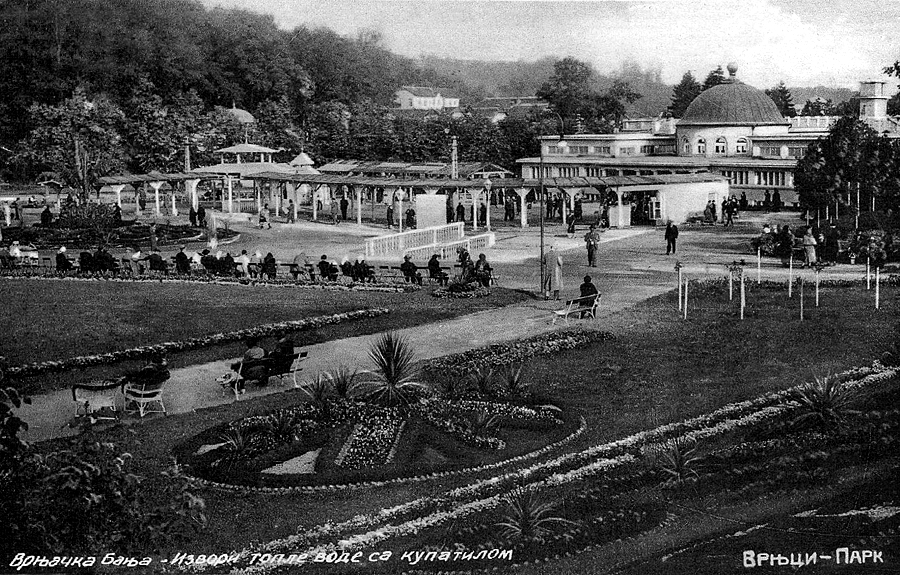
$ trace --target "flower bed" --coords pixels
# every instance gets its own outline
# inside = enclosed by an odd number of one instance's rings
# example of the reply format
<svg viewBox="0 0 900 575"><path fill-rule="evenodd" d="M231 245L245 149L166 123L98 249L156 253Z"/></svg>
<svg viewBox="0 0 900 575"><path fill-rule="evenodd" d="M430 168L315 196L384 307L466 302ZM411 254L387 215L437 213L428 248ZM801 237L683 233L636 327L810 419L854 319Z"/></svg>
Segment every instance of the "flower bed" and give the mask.
<svg viewBox="0 0 900 575"><path fill-rule="evenodd" d="M143 346L96 355L74 357L59 361L48 361L7 368L4 375L12 378L33 376L49 373L56 373L90 366L105 365L125 360L142 358L159 353L169 353L190 350L254 338L277 336L295 332L317 329L323 326L357 319L377 317L389 313L387 308L369 308L325 316L319 316L300 320L280 322L185 340Z"/></svg>
<svg viewBox="0 0 900 575"><path fill-rule="evenodd" d="M36 226L20 228L15 227L4 229L4 238L10 241L17 240L24 244L31 244L40 249L54 249L62 245L77 249L93 249L98 245L105 245L109 247L122 248L149 244L150 225L123 221L121 225L104 229L87 228L49 227ZM160 245L174 245L200 238L202 232L198 228L182 225L157 224L156 232ZM218 241L227 240L239 234L234 230L219 228L216 233Z"/></svg>
<svg viewBox="0 0 900 575"><path fill-rule="evenodd" d="M535 356L550 354L586 346L592 343L612 339L612 334L600 331L580 329L573 329L544 334L508 343L497 344L430 360L422 367L426 371L443 375L463 375L488 366L502 366L520 362Z"/></svg>
<svg viewBox="0 0 900 575"><path fill-rule="evenodd" d="M456 291L443 287L439 287L433 290L431 295L436 298L445 299L451 298L458 299L467 299L491 296L489 288L483 286L479 286L473 289L464 291Z"/></svg>
<svg viewBox="0 0 900 575"><path fill-rule="evenodd" d="M535 492L569 486L585 479L626 467L640 460L646 446L679 436L710 437L744 428L766 419L779 408L784 413L796 408L791 398L795 388L761 396L753 400L728 405L709 414L635 434L623 439L559 457L495 477L477 481L467 486L451 490L439 497L423 497L402 505L367 516L360 516L339 526L324 525L289 538L268 543L255 551L276 552L303 552L313 556L319 553L341 552L371 547L388 539L414 537L426 529L438 526L496 509L503 502L504 492L516 485ZM885 368L876 362L873 367L851 370L840 375L851 389L865 388L895 377L898 370ZM263 573L276 566L253 565L239 572L245 573ZM305 545L328 538L328 542L299 550L297 545ZM370 530L347 536L348 530ZM344 537L339 543L334 541L339 537Z"/></svg>
<svg viewBox="0 0 900 575"><path fill-rule="evenodd" d="M383 410L372 414L357 423L348 437L335 462L337 466L355 469L386 464L398 440L405 422L395 410Z"/></svg>
<svg viewBox="0 0 900 575"><path fill-rule="evenodd" d="M95 273L87 274L75 273L61 274L41 268L20 267L12 270L0 270L0 278L11 279L23 279L118 282L125 283L207 284L224 285L239 285L257 287L274 287L337 291L360 291L390 293L401 293L418 291L421 286L410 284L397 285L393 284L352 282L348 284L328 283L319 283L307 281L282 279L262 279L232 278L216 276L166 276L149 273L145 276L111 275L104 273Z"/></svg>

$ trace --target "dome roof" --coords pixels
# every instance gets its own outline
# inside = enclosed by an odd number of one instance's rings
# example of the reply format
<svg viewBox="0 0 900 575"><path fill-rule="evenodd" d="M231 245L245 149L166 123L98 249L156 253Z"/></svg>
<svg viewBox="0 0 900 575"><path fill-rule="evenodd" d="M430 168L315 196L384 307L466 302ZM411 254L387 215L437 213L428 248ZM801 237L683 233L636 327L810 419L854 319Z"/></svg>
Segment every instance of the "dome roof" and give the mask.
<svg viewBox="0 0 900 575"><path fill-rule="evenodd" d="M735 80L733 80L705 90L693 100L680 120L678 125L783 125L787 124L774 102L762 91Z"/></svg>

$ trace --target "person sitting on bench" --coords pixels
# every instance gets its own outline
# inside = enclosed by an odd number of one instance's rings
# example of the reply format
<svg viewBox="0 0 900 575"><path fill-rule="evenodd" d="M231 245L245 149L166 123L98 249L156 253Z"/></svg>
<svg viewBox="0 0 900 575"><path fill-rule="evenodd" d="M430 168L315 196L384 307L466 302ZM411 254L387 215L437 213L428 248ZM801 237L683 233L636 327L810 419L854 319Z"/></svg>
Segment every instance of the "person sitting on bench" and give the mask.
<svg viewBox="0 0 900 575"><path fill-rule="evenodd" d="M474 266L474 278L481 283L483 287L489 288L492 275L492 268L486 259L486 255L482 253Z"/></svg>
<svg viewBox="0 0 900 575"><path fill-rule="evenodd" d="M411 256L405 254L403 263L399 266L404 276L406 282L421 285L422 283L422 275L418 272L418 268L411 260Z"/></svg>
<svg viewBox="0 0 900 575"><path fill-rule="evenodd" d="M439 285L443 286L447 285L449 278L448 274L442 270L438 254L433 254L428 263L429 277L437 280Z"/></svg>
<svg viewBox="0 0 900 575"><path fill-rule="evenodd" d="M271 360L271 372L275 374L281 374L289 372L295 358L295 354L294 350L295 344L292 338L287 334L277 342L269 357Z"/></svg>
<svg viewBox="0 0 900 575"><path fill-rule="evenodd" d="M260 386L265 385L268 381L268 376L269 370L266 360L266 351L260 346L257 339L248 339L246 343L247 349L244 354L242 360L231 365L232 370L239 373L245 382L253 382Z"/></svg>
<svg viewBox="0 0 900 575"><path fill-rule="evenodd" d="M139 370L126 373L123 379L125 383L140 384L149 385L162 383L168 380L170 376L165 356L161 354L151 356L149 363Z"/></svg>
<svg viewBox="0 0 900 575"><path fill-rule="evenodd" d="M66 273L72 269L72 263L68 259L66 255L66 246L61 246L58 251L56 255L56 264L57 272L62 273Z"/></svg>
<svg viewBox="0 0 900 575"><path fill-rule="evenodd" d="M371 283L375 283L375 277L374 268L366 263L366 259L361 259L354 266L356 275L358 281L363 282L369 281Z"/></svg>
<svg viewBox="0 0 900 575"><path fill-rule="evenodd" d="M592 283L592 279L590 275L587 275L583 277L584 281L580 286L580 297L584 298L598 295L599 293L596 286ZM580 318L584 318L590 310L590 305L582 301L582 305L585 309L581 311Z"/></svg>

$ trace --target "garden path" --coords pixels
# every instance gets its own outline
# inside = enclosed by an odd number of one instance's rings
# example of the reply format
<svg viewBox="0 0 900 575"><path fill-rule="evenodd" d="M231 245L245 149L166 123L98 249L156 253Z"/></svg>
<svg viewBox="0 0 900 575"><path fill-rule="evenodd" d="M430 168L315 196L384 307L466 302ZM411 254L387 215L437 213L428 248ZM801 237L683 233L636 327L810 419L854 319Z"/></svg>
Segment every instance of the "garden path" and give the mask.
<svg viewBox="0 0 900 575"><path fill-rule="evenodd" d="M579 239L548 237L546 241L557 243L565 259L563 299L577 296L582 275L591 274L603 295L600 320L592 325L609 329L609 321L625 309L674 288L676 284L673 267L677 257L664 255L661 230L615 230L603 234L597 269L584 266L584 246ZM460 352L493 343L517 339L561 328L563 322L551 327L552 310L560 308L559 302L532 301L402 330L414 343L418 358L427 359ZM679 240L679 259L692 278L721 277L726 273L724 264L743 258L747 260L750 280L755 280L755 258L749 257L744 246L752 233L727 233L722 230L695 230L685 229ZM164 391L164 401L170 413L183 413L233 401L233 396L223 395L215 379L227 372L227 365L236 359L195 365L175 370ZM31 427L23 437L31 442L75 434L67 425L74 413L71 391L62 390L35 397L22 416ZM303 376L307 378L342 365L364 369L369 368L368 349L377 334L321 343L308 348L309 358L304 365ZM512 237L498 242L497 259L502 273L501 286L534 291L539 283L539 269L535 258L520 258L521 254L534 253L535 233L528 237ZM822 279L849 278L864 281L863 267L841 265L824 271ZM788 273L775 259L763 260L762 279L787 280ZM266 388L248 390L246 398L284 391L284 386L272 385Z"/></svg>

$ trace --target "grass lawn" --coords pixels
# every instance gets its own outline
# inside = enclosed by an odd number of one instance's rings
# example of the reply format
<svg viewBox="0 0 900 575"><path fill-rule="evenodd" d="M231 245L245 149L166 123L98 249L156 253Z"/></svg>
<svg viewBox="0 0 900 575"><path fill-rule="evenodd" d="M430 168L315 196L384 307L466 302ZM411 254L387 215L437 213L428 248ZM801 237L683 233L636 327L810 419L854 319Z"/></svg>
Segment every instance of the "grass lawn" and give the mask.
<svg viewBox="0 0 900 575"><path fill-rule="evenodd" d="M617 315L603 327L615 333L616 338L583 348L530 360L525 367L525 379L568 411L586 416L589 430L567 450L616 439L647 428L704 413L729 402L752 398L768 390L782 389L821 374L870 363L887 349L898 311L897 288L882 289L882 309L877 312L872 308L873 293L859 288L823 288L821 308L808 310L804 322L798 320L798 298L788 299L784 290L752 287L748 295L748 319L738 321L735 304L727 302L727 289L720 286L695 290L688 321L680 318L674 293L656 297ZM335 522L428 495L436 495L470 482L474 475L429 482L326 494L269 495L258 493L240 495L203 489L211 524L190 546L212 552L241 548L253 541L266 541L296 533L299 524L307 528L328 521ZM173 446L214 425L255 413L262 413L299 399L290 392L188 414L151 420L103 434L134 454L136 472L152 477L169 464ZM589 552L570 561L575 572L590 572L596 566ZM428 294L398 295L413 305ZM279 297L280 291L267 290L258 297ZM522 572L547 573L546 565ZM402 312L412 314L424 313L424 308ZM504 469L477 476L484 477L501 473ZM379 294L389 304L396 302Z"/></svg>
<svg viewBox="0 0 900 575"><path fill-rule="evenodd" d="M3 324L10 327L0 331L0 346L10 365L92 354L234 330L262 324L330 314L371 307L387 307L392 313L381 317L328 326L319 330L303 333L296 339L299 346L333 339L413 326L511 304L526 299L525 294L496 288L490 297L469 299L440 299L432 297L430 287L411 293L391 293L191 284L144 284L35 280L0 280L0 301L5 302ZM31 393L49 387L63 387L93 377L110 378L146 362L140 361L24 380ZM240 341L232 344L173 354L169 358L170 366L177 367L241 355L244 348Z"/></svg>

